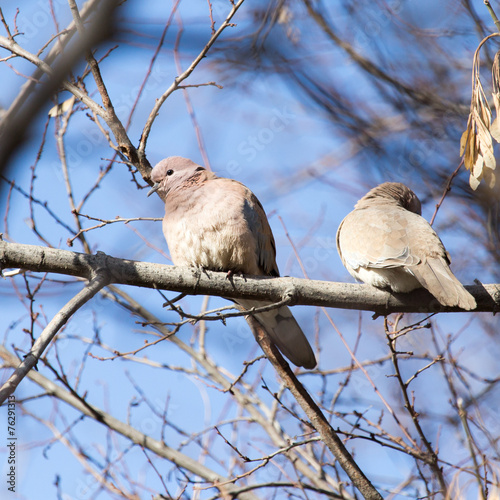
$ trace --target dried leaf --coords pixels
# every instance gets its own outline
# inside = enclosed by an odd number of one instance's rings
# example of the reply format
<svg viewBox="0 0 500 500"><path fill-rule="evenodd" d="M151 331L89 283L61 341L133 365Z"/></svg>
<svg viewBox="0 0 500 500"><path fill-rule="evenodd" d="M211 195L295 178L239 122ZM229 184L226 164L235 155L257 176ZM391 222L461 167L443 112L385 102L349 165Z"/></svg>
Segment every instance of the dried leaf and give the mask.
<svg viewBox="0 0 500 500"><path fill-rule="evenodd" d="M490 123L488 122L484 122L483 118L482 117L476 108L474 108L472 112L473 117L473 121L477 128L478 134L483 136L484 134L485 140L488 136L491 143L491 139L489 131Z"/></svg>
<svg viewBox="0 0 500 500"><path fill-rule="evenodd" d="M293 19L293 14L291 10L285 5L284 5L279 9L278 14L278 20L277 20L279 24L289 24Z"/></svg>
<svg viewBox="0 0 500 500"><path fill-rule="evenodd" d="M483 158L485 166L493 171L496 167L496 160L494 154L492 143L491 134L483 132L480 138L480 143L478 149Z"/></svg>
<svg viewBox="0 0 500 500"><path fill-rule="evenodd" d="M494 172L488 169L484 171L484 178L487 184L490 189L493 189L496 183L496 176Z"/></svg>
<svg viewBox="0 0 500 500"><path fill-rule="evenodd" d="M493 92L492 94L493 102L495 107L496 117L492 124L490 128L490 132L492 136L496 141L500 143L500 119L499 121L500 113L500 92Z"/></svg>
<svg viewBox="0 0 500 500"><path fill-rule="evenodd" d="M482 154L478 154L476 161L473 166L471 170L471 175L478 179L480 181L483 175L484 161Z"/></svg>
<svg viewBox="0 0 500 500"><path fill-rule="evenodd" d="M485 167L489 169L494 170L496 169L496 159L495 157L492 148L490 151L489 149L483 153L483 149L481 148L482 155L484 160Z"/></svg>
<svg viewBox="0 0 500 500"><path fill-rule="evenodd" d="M485 126L489 129L490 127L492 114L488 104L484 100L483 96L482 95L480 99L479 110L479 114Z"/></svg>
<svg viewBox="0 0 500 500"><path fill-rule="evenodd" d="M495 112L496 110L497 118L500 114L500 92L493 92L492 95L493 101L495 108Z"/></svg>
<svg viewBox="0 0 500 500"><path fill-rule="evenodd" d="M468 127L463 133L460 140L460 157L462 157L465 151L466 147L468 143L467 139L470 131Z"/></svg>
<svg viewBox="0 0 500 500"><path fill-rule="evenodd" d="M500 121L498 117L498 111L497 113L497 117L493 122L490 128L490 132L492 137L496 140L496 142L500 143Z"/></svg>
<svg viewBox="0 0 500 500"><path fill-rule="evenodd" d="M492 66L492 84L494 92L494 93L498 93L500 89L500 51L497 51L497 52L494 57L494 60Z"/></svg>
<svg viewBox="0 0 500 500"><path fill-rule="evenodd" d="M467 170L471 170L472 167L476 161L477 157L476 142L476 136L475 131L471 128L470 130L464 157L464 164Z"/></svg>
<svg viewBox="0 0 500 500"><path fill-rule="evenodd" d="M489 129L489 122L487 126L475 108L473 111L473 120L476 125L477 129L477 147L484 159L484 161L489 168L494 169L496 166L496 161L494 155L493 144L491 135Z"/></svg>
<svg viewBox="0 0 500 500"><path fill-rule="evenodd" d="M471 175L470 174L469 180L469 184L472 190L476 190L480 183L480 181L476 179L476 178Z"/></svg>

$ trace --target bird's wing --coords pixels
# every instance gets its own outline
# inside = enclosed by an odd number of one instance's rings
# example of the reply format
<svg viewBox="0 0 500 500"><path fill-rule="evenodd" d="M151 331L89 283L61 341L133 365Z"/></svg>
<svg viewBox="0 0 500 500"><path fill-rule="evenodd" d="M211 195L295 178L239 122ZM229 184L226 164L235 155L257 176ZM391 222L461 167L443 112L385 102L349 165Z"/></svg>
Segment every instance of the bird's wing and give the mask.
<svg viewBox="0 0 500 500"><path fill-rule="evenodd" d="M337 244L342 260L355 270L360 267L369 268L386 268L406 266L414 266L420 262L419 252L415 252L412 245L412 237L411 230L415 223L415 216L425 221L421 217L398 207L388 206L378 206L364 209L356 209L345 217L340 226L337 233Z"/></svg>
<svg viewBox="0 0 500 500"><path fill-rule="evenodd" d="M258 260L259 266L265 275L279 276L279 272L276 261L276 248L273 234L263 207L255 195L252 192L245 209L246 213L248 209L249 225L257 241Z"/></svg>
<svg viewBox="0 0 500 500"><path fill-rule="evenodd" d="M228 224L231 224L235 231L245 236L244 240L253 247L245 250L254 252L255 260L255 265L249 265L247 270L243 269L243 272L275 276L279 276L279 271L276 262L276 252L275 241L265 212L259 200L246 186L237 181L224 178L217 178L215 188L222 190L224 197L224 203L227 209Z"/></svg>

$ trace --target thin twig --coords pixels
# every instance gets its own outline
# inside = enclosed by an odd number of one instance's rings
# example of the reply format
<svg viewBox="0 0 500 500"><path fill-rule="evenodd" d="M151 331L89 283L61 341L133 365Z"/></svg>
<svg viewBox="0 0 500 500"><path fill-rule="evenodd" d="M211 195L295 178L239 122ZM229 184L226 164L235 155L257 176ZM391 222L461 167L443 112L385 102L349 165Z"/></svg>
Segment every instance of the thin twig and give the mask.
<svg viewBox="0 0 500 500"><path fill-rule="evenodd" d="M417 378L420 374L428 369L436 363L444 361L444 357L442 355L438 355L431 361L426 365L423 367L419 369L406 381L404 385L408 387L413 380ZM398 355L399 357L399 352Z"/></svg>
<svg viewBox="0 0 500 500"><path fill-rule="evenodd" d="M11 33L10 30L9 26L4 17L2 9L0 7L0 19L8 35L8 37L10 40L14 40L14 38Z"/></svg>
<svg viewBox="0 0 500 500"><path fill-rule="evenodd" d="M495 13L489 1L490 0L484 0L484 4L485 4L493 20L498 32L500 33L500 22Z"/></svg>
<svg viewBox="0 0 500 500"><path fill-rule="evenodd" d="M220 35L227 27L232 26L230 22L245 0L240 0L235 4L234 4L229 14L216 32L211 37L205 46L191 64L181 75L177 76L172 84L156 102L149 116L142 132L138 152L141 158L145 153L146 144L153 124L163 104L166 100L179 86L181 82L188 78L201 61L205 58L208 52Z"/></svg>
<svg viewBox="0 0 500 500"><path fill-rule="evenodd" d="M168 298L164 307L168 305L183 318L195 320L193 322L204 321L221 321L224 323L227 318L242 317L252 316L258 314L283 307L289 305L292 301L294 295L290 295L281 300L281 301L259 307L253 307L249 309L241 309L239 312L220 314L220 311L236 307L237 306L227 306L209 311L207 311L199 315L193 315L185 312L179 307L172 304ZM214 313L218 313L214 316L209 315Z"/></svg>
<svg viewBox="0 0 500 500"><path fill-rule="evenodd" d="M90 281L88 285L67 303L53 318L38 338L30 351L25 358L9 378L0 389L0 405L4 402L8 396L12 394L21 381L36 365L40 357L58 332L71 316L87 302L109 282L107 274L100 274Z"/></svg>
<svg viewBox="0 0 500 500"><path fill-rule="evenodd" d="M66 244L72 248L74 240L78 238L83 234L87 232L92 230L101 228L107 225L115 223L120 222L127 224L130 222L139 221L156 221L154 222L162 221L162 218L137 217L135 218L124 218L118 217L114 219L110 220L106 220L92 217L84 214L79 213L79 212L75 210L71 212L80 217L85 217L90 220L102 221L101 223L87 228L80 228L78 232L72 237L67 239Z"/></svg>
<svg viewBox="0 0 500 500"><path fill-rule="evenodd" d="M430 225L432 226L437 215L438 211L444 200L446 196L451 189L451 185L454 178L458 173L460 169L464 163L464 159L463 157L460 163L453 173L449 176L445 187L441 198L435 207L435 210L432 217L430 221Z"/></svg>
<svg viewBox="0 0 500 500"><path fill-rule="evenodd" d="M428 456L425 461L430 466L438 481L440 486L442 495L445 497L448 491L448 487L441 468L438 457L436 452L427 438L420 424L419 415L414 406L414 402L410 400L408 393L408 385L412 379L405 383L402 377L399 366L398 353L395 346L396 340L392 338L389 329L387 318L385 318L384 325L388 342L392 357L397 379L400 386L403 397L405 403L405 407L412 419L414 426L424 445L427 451Z"/></svg>
<svg viewBox="0 0 500 500"><path fill-rule="evenodd" d="M130 126L134 113L145 88L146 84L151 76L153 67L159 54L160 54L160 50L163 45L168 30L172 22L175 13L179 5L180 0L175 0L175 1L168 19L166 23L161 36L159 40L154 53L150 61L149 66L147 70L129 114L127 122L125 126L126 130L128 130Z"/></svg>
<svg viewBox="0 0 500 500"><path fill-rule="evenodd" d="M223 390L222 392L228 392L232 393L232 390L235 385L241 381L248 370L252 365L265 357L266 356L262 355L250 361L246 361L243 363L244 367L242 371L231 384L228 388Z"/></svg>
<svg viewBox="0 0 500 500"><path fill-rule="evenodd" d="M186 104L187 110L192 122L195 132L199 149L203 159L203 163L206 169L211 171L212 169L210 165L206 148L200 126L196 117L192 103L187 89L190 85L178 86L178 88L182 88L182 93ZM182 69L180 60L179 47L183 29L182 20L180 16L177 16L179 28L174 47L174 57L176 68L178 74L182 74ZM201 86L205 84L199 84L195 86Z"/></svg>
<svg viewBox="0 0 500 500"><path fill-rule="evenodd" d="M267 357L286 386L290 391L320 435L323 442L327 446L356 487L366 500L382 500L382 496L377 491L359 467L323 414L320 409L303 386L297 379L277 348L273 344L265 331L258 322L251 318L252 329L256 332L256 338Z"/></svg>
<svg viewBox="0 0 500 500"><path fill-rule="evenodd" d="M478 462L476 456L476 452L474 448L474 443L472 434L468 423L466 411L463 406L463 400L460 398L458 398L457 403L459 416L466 435L470 455L472 459L474 466L474 474L476 478L478 484L480 496L481 500L486 500L487 497L485 493Z"/></svg>

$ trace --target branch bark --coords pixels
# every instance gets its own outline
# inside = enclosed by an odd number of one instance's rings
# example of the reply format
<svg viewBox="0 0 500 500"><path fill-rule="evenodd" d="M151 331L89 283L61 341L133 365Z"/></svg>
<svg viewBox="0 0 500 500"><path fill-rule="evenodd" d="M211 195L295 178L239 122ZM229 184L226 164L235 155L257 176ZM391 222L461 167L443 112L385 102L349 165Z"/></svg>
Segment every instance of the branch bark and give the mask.
<svg viewBox="0 0 500 500"><path fill-rule="evenodd" d="M214 295L229 298L238 298L268 300L277 302L291 296L291 305L307 305L372 311L379 315L385 315L396 312L430 313L445 312L463 312L460 308L443 306L425 290L421 289L407 294L390 294L367 285L308 280L288 277L284 278L275 278L259 276L234 276L228 280L225 273L114 258L99 251L96 255L91 255L51 248L0 241L0 269L15 268L38 272L49 272L89 279L104 266L110 274L110 283L168 290L195 295ZM500 284L481 285L465 286L475 298L478 304L475 312L500 312Z"/></svg>

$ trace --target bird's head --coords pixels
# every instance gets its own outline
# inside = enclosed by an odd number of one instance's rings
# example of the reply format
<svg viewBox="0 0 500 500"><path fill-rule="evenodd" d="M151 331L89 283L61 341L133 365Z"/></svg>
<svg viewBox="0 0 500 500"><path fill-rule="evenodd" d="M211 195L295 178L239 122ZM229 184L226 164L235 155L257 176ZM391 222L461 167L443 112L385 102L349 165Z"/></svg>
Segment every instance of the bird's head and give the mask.
<svg viewBox="0 0 500 500"><path fill-rule="evenodd" d="M401 183L391 182L387 182L377 186L371 190L362 198L358 202L355 206L355 208L364 208L370 206L386 204L396 205L419 215L421 215L421 202L415 193L409 188Z"/></svg>
<svg viewBox="0 0 500 500"><path fill-rule="evenodd" d="M163 159L155 165L151 173L151 180L155 183L146 196L149 196L156 191L162 200L165 200L169 192L182 186L187 186L191 183L196 183L201 174L206 171L203 167L188 159L178 156L174 156Z"/></svg>

